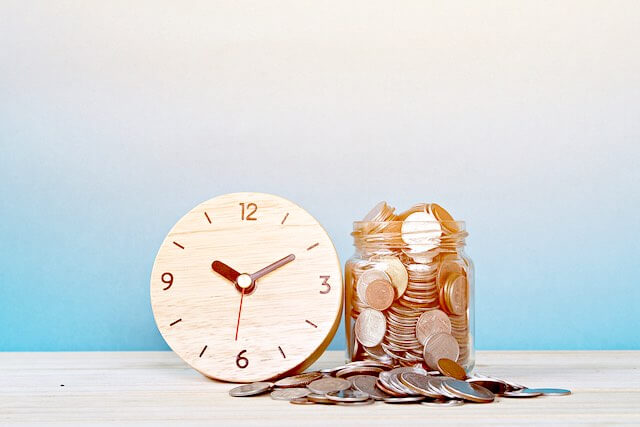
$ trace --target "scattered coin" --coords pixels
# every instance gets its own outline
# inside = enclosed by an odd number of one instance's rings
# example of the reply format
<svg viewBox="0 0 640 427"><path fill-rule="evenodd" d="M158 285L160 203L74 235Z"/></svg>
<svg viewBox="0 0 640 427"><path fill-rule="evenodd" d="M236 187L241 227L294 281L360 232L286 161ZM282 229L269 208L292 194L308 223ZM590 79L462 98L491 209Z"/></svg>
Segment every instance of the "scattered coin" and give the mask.
<svg viewBox="0 0 640 427"><path fill-rule="evenodd" d="M358 340L362 345L369 347L374 347L381 343L384 337L386 330L386 318L382 312L370 308L366 308L361 312L356 321L355 328L355 333Z"/></svg>
<svg viewBox="0 0 640 427"><path fill-rule="evenodd" d="M349 366L339 371L334 375L339 378L348 378L354 375L377 375L378 373L383 371L383 369L379 367L369 366Z"/></svg>
<svg viewBox="0 0 640 427"><path fill-rule="evenodd" d="M370 398L369 394L362 392L358 390L347 389L345 390L329 392L324 395L330 400L342 402L351 402L364 401Z"/></svg>
<svg viewBox="0 0 640 427"><path fill-rule="evenodd" d="M528 389L520 389L522 390L512 391L506 391L503 395L504 397L511 398L528 398L541 396L544 394L541 392L532 392L534 391L528 392L523 392Z"/></svg>
<svg viewBox="0 0 640 427"><path fill-rule="evenodd" d="M495 398L494 394L485 388L476 384L454 379L450 379L443 382L442 386L453 394L462 399L477 403L487 403L492 402Z"/></svg>
<svg viewBox="0 0 640 427"><path fill-rule="evenodd" d="M310 394L306 396L306 399L314 403L321 404L330 404L332 405L337 403L338 402L328 399L324 394L320 394L310 393Z"/></svg>
<svg viewBox="0 0 640 427"><path fill-rule="evenodd" d="M425 400L425 396L408 396L406 397L391 397L383 399L384 403L394 404L413 403L420 402Z"/></svg>
<svg viewBox="0 0 640 427"><path fill-rule="evenodd" d="M296 387L303 387L315 380L323 377L322 373L318 372L309 372L281 379L275 382L275 386L283 388Z"/></svg>
<svg viewBox="0 0 640 427"><path fill-rule="evenodd" d="M234 388L229 391L229 395L233 397L245 397L259 395L267 392L273 388L274 384L269 382L253 382L255 383L246 384L238 386Z"/></svg>
<svg viewBox="0 0 640 427"><path fill-rule="evenodd" d="M453 360L444 358L438 360L437 364L438 370L443 374L441 375L452 377L459 380L465 380L467 377L465 370Z"/></svg>
<svg viewBox="0 0 640 427"><path fill-rule="evenodd" d="M313 393L323 395L329 392L340 391L348 389L351 387L351 382L347 380L339 378L325 377L314 381L307 385L307 388Z"/></svg>
<svg viewBox="0 0 640 427"><path fill-rule="evenodd" d="M360 391L368 394L375 400L382 400L387 397L391 397L377 387L376 388L376 383L379 377L371 375L355 375L350 378L353 388Z"/></svg>
<svg viewBox="0 0 640 427"><path fill-rule="evenodd" d="M500 380L485 378L472 378L467 380L467 382L477 384L489 390L496 395L503 395L508 388L508 385L504 382Z"/></svg>
<svg viewBox="0 0 640 427"><path fill-rule="evenodd" d="M311 392L305 388L282 388L280 389L276 389L271 392L270 397L275 400L285 400L289 401L293 399L302 398L307 396Z"/></svg>
<svg viewBox="0 0 640 427"><path fill-rule="evenodd" d="M424 361L429 368L434 370L438 369L437 362L439 360L445 358L453 360L457 360L459 355L459 346L456 340L452 335L445 333L437 333L432 335L426 339L423 352Z"/></svg>
<svg viewBox="0 0 640 427"><path fill-rule="evenodd" d="M524 393L530 393L534 394L538 392L549 396L553 395L557 396L570 395L571 391L567 389L549 388L526 388L519 391L519 392Z"/></svg>
<svg viewBox="0 0 640 427"><path fill-rule="evenodd" d="M368 399L364 401L356 401L348 402L342 401L334 402L338 405L343 406L358 406L369 405L374 403L374 399Z"/></svg>
<svg viewBox="0 0 640 427"><path fill-rule="evenodd" d="M314 402L305 397L301 397L303 398L295 398L288 401L292 404L303 405L311 405L315 404Z"/></svg>
<svg viewBox="0 0 640 427"><path fill-rule="evenodd" d="M429 385L429 376L420 374L413 372L405 372L400 375L400 380L402 383L413 391L423 396L431 398L439 398L443 396L439 393L434 393Z"/></svg>
<svg viewBox="0 0 640 427"><path fill-rule="evenodd" d="M441 399L434 399L436 400L428 401L424 401L420 403L423 405L437 407L447 407L460 406L464 404L464 401L460 399L451 399L447 400Z"/></svg>

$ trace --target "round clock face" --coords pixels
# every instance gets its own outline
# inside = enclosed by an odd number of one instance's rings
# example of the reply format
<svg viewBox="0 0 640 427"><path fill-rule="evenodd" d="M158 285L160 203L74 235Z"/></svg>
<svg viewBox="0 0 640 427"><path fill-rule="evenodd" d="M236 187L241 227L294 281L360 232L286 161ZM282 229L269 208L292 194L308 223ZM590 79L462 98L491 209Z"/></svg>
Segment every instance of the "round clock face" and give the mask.
<svg viewBox="0 0 640 427"><path fill-rule="evenodd" d="M342 304L342 281L340 263L331 240L320 224L306 211L286 199L263 193L236 193L220 196L200 204L188 213L171 229L158 252L151 275L151 303L158 328L169 346L191 366L208 377L226 381L239 382L259 381L303 370L320 356L331 340L339 324Z"/></svg>

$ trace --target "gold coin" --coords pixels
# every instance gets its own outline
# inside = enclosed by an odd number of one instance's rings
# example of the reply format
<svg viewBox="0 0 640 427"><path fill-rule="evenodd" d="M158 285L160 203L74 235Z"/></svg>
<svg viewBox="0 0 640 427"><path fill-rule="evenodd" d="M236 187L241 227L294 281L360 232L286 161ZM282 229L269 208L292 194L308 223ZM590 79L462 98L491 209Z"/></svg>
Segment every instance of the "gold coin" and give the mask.
<svg viewBox="0 0 640 427"><path fill-rule="evenodd" d="M420 344L424 345L428 337L434 334L442 332L451 333L451 323L449 317L443 311L435 309L436 310L425 311L418 319L416 325L415 336Z"/></svg>
<svg viewBox="0 0 640 427"><path fill-rule="evenodd" d="M445 292L446 292L445 299L447 300L450 311L454 314L459 315L465 313L468 305L468 286L466 278L462 275L451 275L447 281Z"/></svg>
<svg viewBox="0 0 640 427"><path fill-rule="evenodd" d="M424 361L431 370L437 370L437 361L443 358L447 358L456 361L459 355L459 346L456 340L452 335L445 333L438 333L433 335L432 335L426 339L423 352Z"/></svg>
<svg viewBox="0 0 640 427"><path fill-rule="evenodd" d="M365 300L368 305L373 308L380 311L385 310L390 307L394 300L395 291L390 281L384 280L375 280L366 287L365 296Z"/></svg>
<svg viewBox="0 0 640 427"><path fill-rule="evenodd" d="M396 299L403 295L408 285L408 273L402 262L396 256L384 256L380 257L377 257L374 261L381 266L390 278L392 284L395 289L395 297Z"/></svg>
<svg viewBox="0 0 640 427"><path fill-rule="evenodd" d="M455 233L459 232L458 224L454 221L453 217L443 208L437 204L433 203L429 205L429 210L433 215L442 225L444 229L450 233Z"/></svg>
<svg viewBox="0 0 640 427"><path fill-rule="evenodd" d="M309 372L281 379L275 382L275 386L283 388L298 387L303 387L315 380L323 377L323 374L319 372Z"/></svg>
<svg viewBox="0 0 640 427"><path fill-rule="evenodd" d="M448 376L460 380L465 380L467 377L465 370L458 364L454 361L450 359L445 358L441 358L437 363L438 370L445 376Z"/></svg>
<svg viewBox="0 0 640 427"><path fill-rule="evenodd" d="M370 347L376 346L382 342L386 331L386 319L383 313L375 309L367 308L362 311L358 317L355 324L355 334L357 339L363 346Z"/></svg>

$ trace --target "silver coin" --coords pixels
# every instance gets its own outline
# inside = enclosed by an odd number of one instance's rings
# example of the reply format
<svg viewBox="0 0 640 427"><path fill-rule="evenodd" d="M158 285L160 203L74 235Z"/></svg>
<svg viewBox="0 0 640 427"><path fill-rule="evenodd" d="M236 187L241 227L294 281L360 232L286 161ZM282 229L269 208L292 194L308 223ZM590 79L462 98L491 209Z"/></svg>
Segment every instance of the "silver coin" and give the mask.
<svg viewBox="0 0 640 427"><path fill-rule="evenodd" d="M326 377L314 381L307 385L307 387L312 393L323 395L329 392L345 390L351 388L351 382L347 380L339 378L330 377Z"/></svg>
<svg viewBox="0 0 640 427"><path fill-rule="evenodd" d="M326 398L330 400L342 402L355 402L368 400L370 397L368 393L362 392L358 390L347 389L339 391L329 392L325 394Z"/></svg>
<svg viewBox="0 0 640 427"><path fill-rule="evenodd" d="M229 395L233 397L243 397L259 395L269 391L273 388L274 384L269 382L253 382L255 383L245 384L241 385L234 388L229 391Z"/></svg>
<svg viewBox="0 0 640 427"><path fill-rule="evenodd" d="M421 402L425 400L427 398L424 396L409 396L405 397L391 397L383 399L383 402L393 404L412 403Z"/></svg>
<svg viewBox="0 0 640 427"><path fill-rule="evenodd" d="M529 398L541 396L544 394L540 392L523 392L523 391L528 389L520 389L522 390L512 391L506 391L503 395L504 397L511 398Z"/></svg>
<svg viewBox="0 0 640 427"><path fill-rule="evenodd" d="M344 401L334 402L338 405L343 406L359 406L373 404L375 400L371 399L368 399L364 401L358 401L348 402Z"/></svg>
<svg viewBox="0 0 640 427"><path fill-rule="evenodd" d="M329 399L324 395L312 393L310 393L310 394L306 396L306 399L314 403L321 404L330 404L332 405L337 403L338 402Z"/></svg>
<svg viewBox="0 0 640 427"><path fill-rule="evenodd" d="M436 400L420 402L423 405L435 407L451 407L460 406L464 404L464 401L459 399L455 399L445 400L436 399Z"/></svg>
<svg viewBox="0 0 640 427"><path fill-rule="evenodd" d="M309 390L305 388L284 388L280 389L276 389L271 392L270 397L275 400L284 400L288 401L299 398L305 397L310 394Z"/></svg>
<svg viewBox="0 0 640 427"><path fill-rule="evenodd" d="M291 404L304 405L312 405L316 403L314 402L309 400L305 397L301 397L303 398L296 398L292 399L289 401Z"/></svg>
<svg viewBox="0 0 640 427"><path fill-rule="evenodd" d="M518 392L523 393L541 393L544 395L550 395L548 396L555 395L557 396L570 395L571 391L567 389L549 388L526 388L518 391Z"/></svg>

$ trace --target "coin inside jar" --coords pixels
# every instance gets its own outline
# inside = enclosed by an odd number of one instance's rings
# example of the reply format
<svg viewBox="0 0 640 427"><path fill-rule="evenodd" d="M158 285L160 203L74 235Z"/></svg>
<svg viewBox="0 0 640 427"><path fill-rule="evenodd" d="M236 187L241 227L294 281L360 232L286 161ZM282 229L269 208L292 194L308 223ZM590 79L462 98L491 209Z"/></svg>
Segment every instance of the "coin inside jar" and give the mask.
<svg viewBox="0 0 640 427"><path fill-rule="evenodd" d="M438 240L442 233L442 228L439 221L432 214L422 211L411 213L404 220L401 227L402 239L412 251L420 253L425 253L438 247Z"/></svg>
<svg viewBox="0 0 640 427"><path fill-rule="evenodd" d="M367 304L374 309L382 311L385 310L391 306L394 300L395 295L395 291L390 281L386 280L375 280L366 287L365 294L365 299Z"/></svg>
<svg viewBox="0 0 640 427"><path fill-rule="evenodd" d="M439 333L429 336L425 343L423 353L424 360L429 369L434 370L438 370L437 361L444 358L450 359L456 361L459 355L459 346L456 340L452 335L445 333Z"/></svg>
<svg viewBox="0 0 640 427"><path fill-rule="evenodd" d="M465 276L457 274L451 276L446 280L445 289L446 294L445 298L448 304L447 304L451 312L458 315L462 314L466 311L468 303L467 281Z"/></svg>
<svg viewBox="0 0 640 427"><path fill-rule="evenodd" d="M303 387L315 380L323 377L322 373L318 372L309 372L281 379L275 382L275 386L283 388L296 387Z"/></svg>
<svg viewBox="0 0 640 427"><path fill-rule="evenodd" d="M369 285L373 282L377 280L382 280L390 282L392 280L389 276L385 271L375 268L371 268L371 269L364 271L359 277L357 281L356 288L356 293L359 299L365 304L369 304L366 298L366 291Z"/></svg>
<svg viewBox="0 0 640 427"><path fill-rule="evenodd" d="M355 334L358 340L363 346L370 347L376 346L382 342L386 331L386 319L383 313L375 309L367 308L360 313L355 324Z"/></svg>
<svg viewBox="0 0 640 427"><path fill-rule="evenodd" d="M408 273L400 259L394 256L384 256L380 257L376 257L375 262L384 269L385 273L388 275L395 290L395 294L394 298L396 299L402 296L407 289L408 281Z"/></svg>
<svg viewBox="0 0 640 427"><path fill-rule="evenodd" d="M450 214L443 208L439 205L435 203L431 203L429 206L429 212L440 222L442 226L447 232L451 233L455 233L459 231L459 227Z"/></svg>
<svg viewBox="0 0 640 427"><path fill-rule="evenodd" d="M425 311L418 319L416 323L416 337L420 344L424 345L427 338L432 335L442 332L449 334L451 333L451 322L448 316L443 311L436 309L433 310Z"/></svg>
<svg viewBox="0 0 640 427"><path fill-rule="evenodd" d="M444 375L460 380L464 380L467 378L465 370L458 364L454 361L450 359L444 358L440 358L437 363L438 370Z"/></svg>

